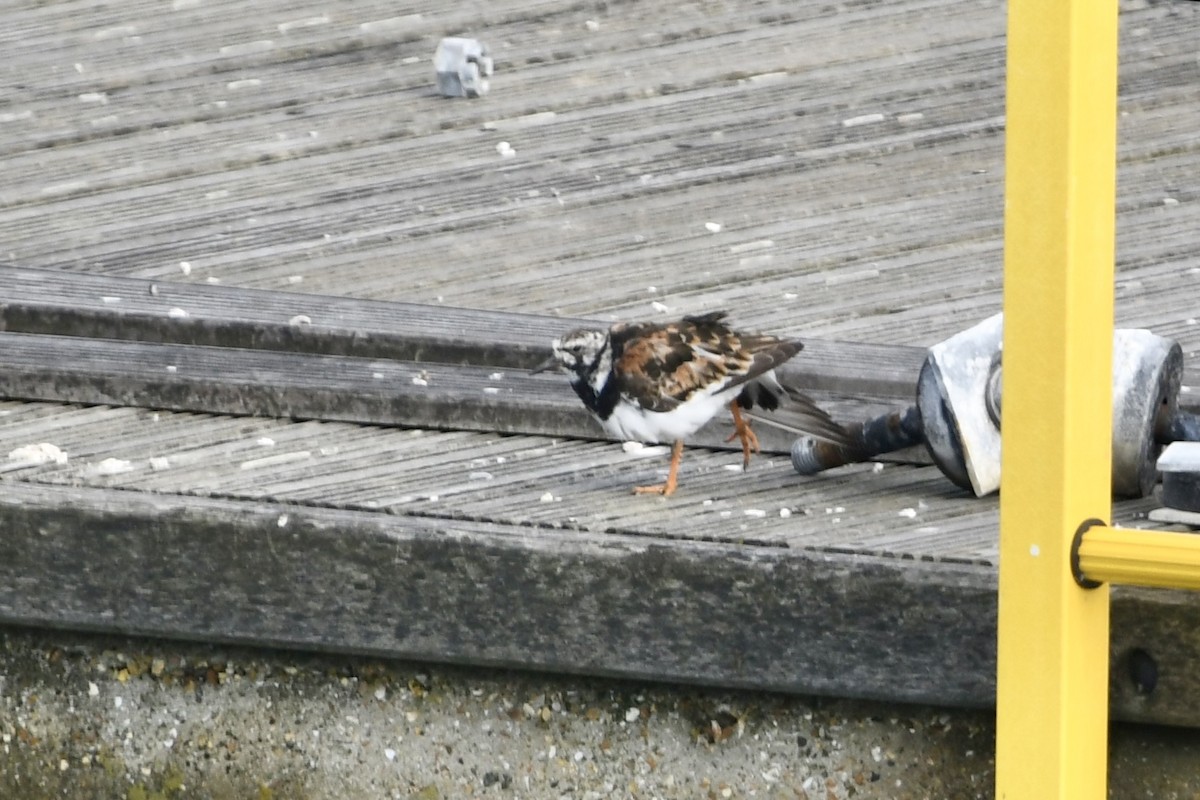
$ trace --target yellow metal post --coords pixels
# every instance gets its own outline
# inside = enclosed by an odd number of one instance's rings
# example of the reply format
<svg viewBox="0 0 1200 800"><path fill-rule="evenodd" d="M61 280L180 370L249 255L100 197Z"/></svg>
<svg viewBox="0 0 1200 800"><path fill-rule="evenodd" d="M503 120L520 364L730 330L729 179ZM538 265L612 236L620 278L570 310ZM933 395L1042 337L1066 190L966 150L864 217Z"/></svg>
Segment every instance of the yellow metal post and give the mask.
<svg viewBox="0 0 1200 800"><path fill-rule="evenodd" d="M1004 394L1002 455L996 793L1000 800L1102 799L1106 794L1109 593L1107 586L1085 591L1074 582L1070 565L1071 539L1087 518L1108 519L1110 509L1111 415L1117 34L1117 0L1009 0L1006 156Z"/></svg>

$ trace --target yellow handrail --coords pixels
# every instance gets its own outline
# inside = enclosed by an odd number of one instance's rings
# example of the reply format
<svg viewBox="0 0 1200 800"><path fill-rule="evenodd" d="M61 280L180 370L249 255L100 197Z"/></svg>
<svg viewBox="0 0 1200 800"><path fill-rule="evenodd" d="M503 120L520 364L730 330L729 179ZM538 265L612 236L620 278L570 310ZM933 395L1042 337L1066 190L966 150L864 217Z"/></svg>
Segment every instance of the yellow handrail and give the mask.
<svg viewBox="0 0 1200 800"><path fill-rule="evenodd" d="M1088 529L1077 544L1075 560L1078 576L1090 581L1154 587L1200 590L1200 534L1116 528L1096 526Z"/></svg>

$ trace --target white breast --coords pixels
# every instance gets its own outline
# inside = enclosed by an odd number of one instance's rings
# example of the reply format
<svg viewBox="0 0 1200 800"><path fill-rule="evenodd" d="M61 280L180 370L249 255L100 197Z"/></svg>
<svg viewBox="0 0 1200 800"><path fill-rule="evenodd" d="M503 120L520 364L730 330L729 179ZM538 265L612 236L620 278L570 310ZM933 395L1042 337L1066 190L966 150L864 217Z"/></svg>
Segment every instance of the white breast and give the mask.
<svg viewBox="0 0 1200 800"><path fill-rule="evenodd" d="M678 439L688 438L724 408L735 394L735 390L727 392L708 392L698 393L681 405L669 411L662 412L649 411L632 402L624 401L618 403L609 418L601 422L607 431L616 438L651 443L670 443Z"/></svg>

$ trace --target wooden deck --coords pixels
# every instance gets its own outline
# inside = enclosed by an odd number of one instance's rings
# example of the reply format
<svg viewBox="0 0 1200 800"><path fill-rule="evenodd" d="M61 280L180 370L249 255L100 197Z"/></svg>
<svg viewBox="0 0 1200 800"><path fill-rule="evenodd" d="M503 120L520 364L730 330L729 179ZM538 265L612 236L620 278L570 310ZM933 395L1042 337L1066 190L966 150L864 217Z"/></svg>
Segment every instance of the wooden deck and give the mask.
<svg viewBox="0 0 1200 800"><path fill-rule="evenodd" d="M846 422L909 402L922 349L1000 308L1003 153L1003 3L926 0L799 7L784 2L568 5L528 1L493 8L297 3L174 2L22 4L6 13L0 117L0 351L0 455L46 441L67 454L66 462L0 461L0 620L975 706L993 701L996 501L965 496L918 456L800 479L777 438L746 474L714 430L685 455L682 491L669 501L625 494L663 469L663 454L603 441L559 377L526 375L553 335L583 318L652 317L728 307L741 324L810 339L794 375ZM1189 358L1200 350L1195 299L1200 282L1200 192L1196 185L1200 10L1193 2L1123 3L1117 321L1179 338ZM1200 607L1189 594L1121 590L1114 601L1113 712L1124 717L1200 725ZM498 59L491 94L474 102L436 97L430 60L439 37L458 33L488 41ZM1122 667L1131 648L1148 650L1161 666L1158 690L1138 696ZM1154 500L1119 504L1117 519L1137 525Z"/></svg>

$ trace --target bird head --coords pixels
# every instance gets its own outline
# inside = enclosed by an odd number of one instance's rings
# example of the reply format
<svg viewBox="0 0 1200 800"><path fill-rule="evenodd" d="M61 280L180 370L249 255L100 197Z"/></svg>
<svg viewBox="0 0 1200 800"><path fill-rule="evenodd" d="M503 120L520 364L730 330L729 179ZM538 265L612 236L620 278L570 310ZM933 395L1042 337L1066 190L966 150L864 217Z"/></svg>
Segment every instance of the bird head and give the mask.
<svg viewBox="0 0 1200 800"><path fill-rule="evenodd" d="M531 372L538 373L551 370L573 374L580 377L586 376L606 354L608 342L608 335L606 331L594 329L576 329L552 341L552 355Z"/></svg>

